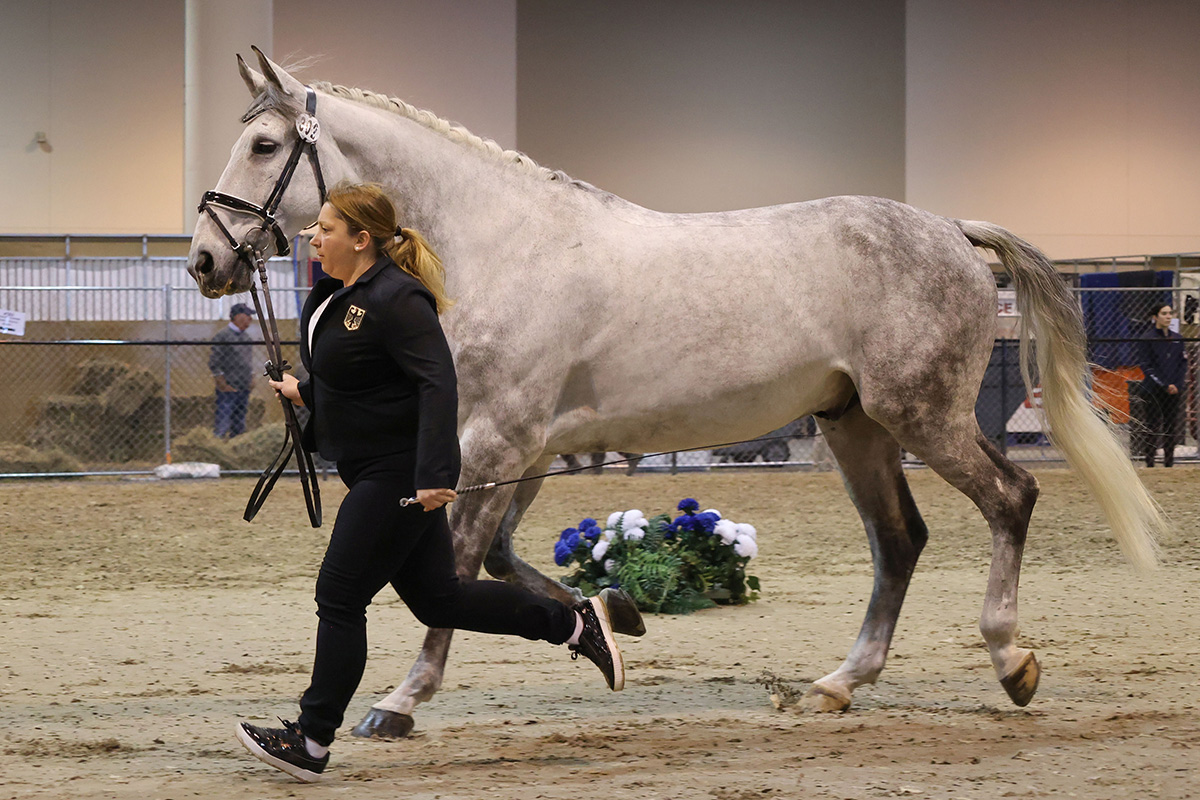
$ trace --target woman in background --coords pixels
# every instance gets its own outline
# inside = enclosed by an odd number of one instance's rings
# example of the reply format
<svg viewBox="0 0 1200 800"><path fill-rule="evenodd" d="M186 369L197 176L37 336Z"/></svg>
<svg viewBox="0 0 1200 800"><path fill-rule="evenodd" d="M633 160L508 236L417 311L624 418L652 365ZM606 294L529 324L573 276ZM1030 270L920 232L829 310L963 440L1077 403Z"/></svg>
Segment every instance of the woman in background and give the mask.
<svg viewBox="0 0 1200 800"><path fill-rule="evenodd" d="M1144 455L1146 466L1153 468L1157 449L1161 446L1163 453L1163 466L1173 467L1178 426L1179 400L1184 389L1187 370L1186 355L1181 335L1170 329L1174 311L1169 303L1156 306L1151 317L1153 325L1148 338L1141 344L1140 365L1144 375L1142 383L1146 414L1145 450Z"/></svg>

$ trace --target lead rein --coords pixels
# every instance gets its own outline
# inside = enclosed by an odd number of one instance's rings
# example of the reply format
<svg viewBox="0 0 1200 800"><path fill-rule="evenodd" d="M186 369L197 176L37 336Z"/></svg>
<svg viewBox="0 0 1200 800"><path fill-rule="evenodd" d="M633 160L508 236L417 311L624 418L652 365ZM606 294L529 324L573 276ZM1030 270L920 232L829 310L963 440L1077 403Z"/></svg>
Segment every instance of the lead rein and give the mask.
<svg viewBox="0 0 1200 800"><path fill-rule="evenodd" d="M638 455L607 461L601 463L554 471L538 475L497 482L496 481L470 486L455 490L457 494L466 494L518 483L575 473L610 465L620 464L652 457L703 450L716 449L752 442L761 442L797 438L793 435L776 435L720 444L713 444ZM399 500L399 506L405 507L419 502L416 497L406 497Z"/></svg>

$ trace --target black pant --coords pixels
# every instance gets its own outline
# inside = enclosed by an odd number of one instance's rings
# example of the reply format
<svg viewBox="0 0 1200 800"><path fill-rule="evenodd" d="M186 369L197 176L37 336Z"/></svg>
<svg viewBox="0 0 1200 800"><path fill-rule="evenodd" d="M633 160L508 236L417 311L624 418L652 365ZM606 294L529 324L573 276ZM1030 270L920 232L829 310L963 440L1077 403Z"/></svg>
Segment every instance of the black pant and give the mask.
<svg viewBox="0 0 1200 800"><path fill-rule="evenodd" d="M1155 387L1146 394L1145 401L1145 460L1148 466L1153 465L1157 448L1162 446L1165 466L1172 466L1174 450L1177 442L1178 415L1180 394L1169 394L1165 389Z"/></svg>
<svg viewBox="0 0 1200 800"><path fill-rule="evenodd" d="M458 578L445 507L428 513L418 504L401 508L399 499L414 495L413 454L361 462L338 461L339 476L350 489L340 507L315 588L319 619L312 682L301 699L300 725L306 736L328 747L361 678L367 657L366 608L383 585L390 583L417 618L426 626L512 635L562 644L574 633L575 613L566 605L499 581L466 580Z"/></svg>

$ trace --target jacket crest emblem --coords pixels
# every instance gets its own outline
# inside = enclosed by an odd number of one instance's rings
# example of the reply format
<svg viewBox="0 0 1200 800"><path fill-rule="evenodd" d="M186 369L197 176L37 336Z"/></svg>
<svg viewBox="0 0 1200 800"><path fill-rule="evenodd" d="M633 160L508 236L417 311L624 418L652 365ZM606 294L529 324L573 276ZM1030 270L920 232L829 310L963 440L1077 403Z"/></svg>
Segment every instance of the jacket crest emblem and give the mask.
<svg viewBox="0 0 1200 800"><path fill-rule="evenodd" d="M357 330L360 326L362 321L365 316L365 310L354 305L350 305L344 321L344 325L347 330L352 331Z"/></svg>

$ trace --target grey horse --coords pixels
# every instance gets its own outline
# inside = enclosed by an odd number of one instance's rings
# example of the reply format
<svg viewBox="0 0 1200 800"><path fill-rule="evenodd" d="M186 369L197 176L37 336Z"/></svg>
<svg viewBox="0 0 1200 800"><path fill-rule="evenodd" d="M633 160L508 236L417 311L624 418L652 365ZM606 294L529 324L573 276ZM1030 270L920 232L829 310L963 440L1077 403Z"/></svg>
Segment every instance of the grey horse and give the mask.
<svg viewBox="0 0 1200 800"><path fill-rule="evenodd" d="M1138 568L1157 563L1156 537L1165 523L1110 428L1090 401L1081 314L1052 265L1038 250L996 225L942 217L880 197L844 197L722 213L656 213L542 166L402 101L355 89L315 83L320 136L316 145L326 182L375 180L396 200L405 224L423 232L447 264L449 290L458 302L443 318L460 379L459 425L466 485L543 473L556 453L668 450L759 436L803 415L815 414L869 536L876 580L860 633L841 667L813 683L801 703L811 711L845 710L858 686L878 679L906 591L928 534L900 467L902 446L975 502L992 530L993 554L980 625L998 679L1015 704L1027 705L1039 684L1035 654L1018 645L1017 590L1023 547L1039 483L996 450L979 430L973 408L993 344L997 294L992 272L976 248L992 249L1012 278L1023 315L1022 364L1031 388L1031 336L1047 422L1056 445L1088 484L1126 557ZM261 203L281 171L305 108L306 87L259 52L259 71L238 63L254 104L216 189ZM461 497L451 513L459 571L471 578L480 570L551 596L573 601L575 591L539 573L514 554L511 535L540 488L538 480ZM412 728L412 712L441 685L452 630L429 630L419 658L400 687L376 705L355 730L358 735L403 736ZM200 217L187 266L205 297L248 290L252 276L208 217ZM302 161L276 215L288 237L300 231L320 210L316 179ZM249 215L224 210L222 221L240 239L260 223Z"/></svg>

